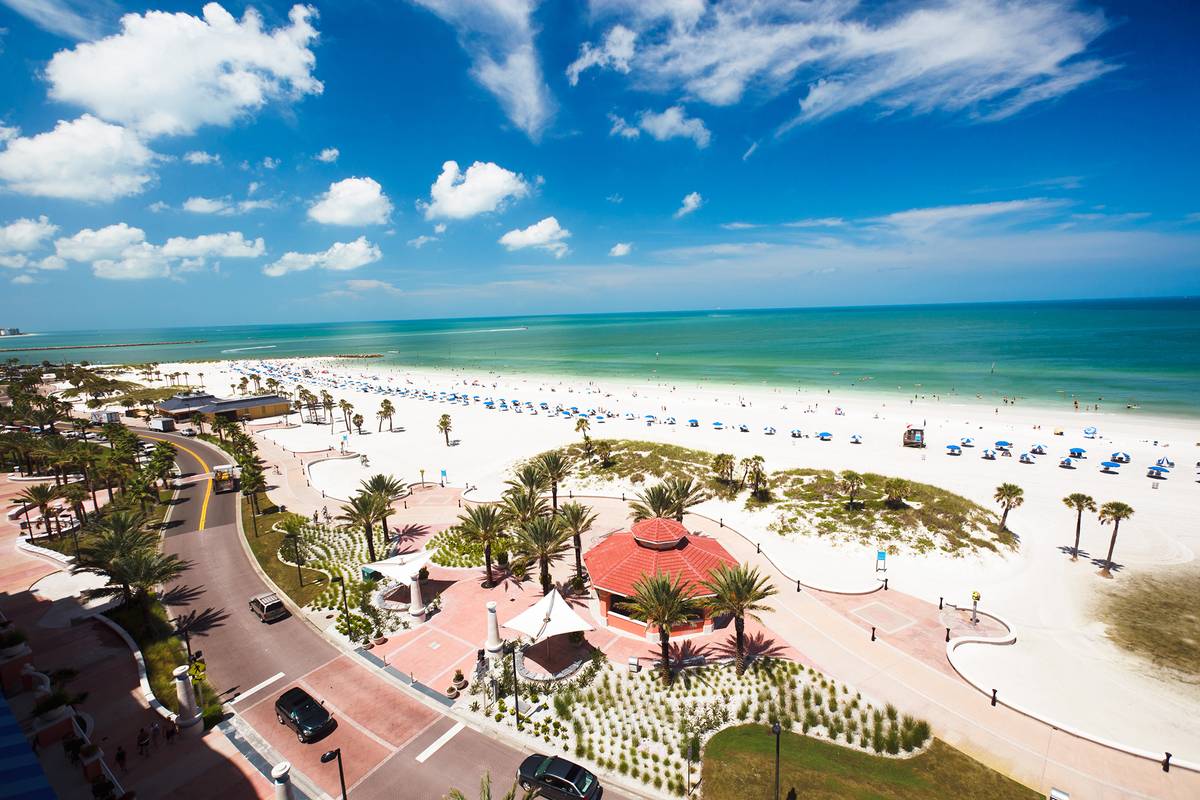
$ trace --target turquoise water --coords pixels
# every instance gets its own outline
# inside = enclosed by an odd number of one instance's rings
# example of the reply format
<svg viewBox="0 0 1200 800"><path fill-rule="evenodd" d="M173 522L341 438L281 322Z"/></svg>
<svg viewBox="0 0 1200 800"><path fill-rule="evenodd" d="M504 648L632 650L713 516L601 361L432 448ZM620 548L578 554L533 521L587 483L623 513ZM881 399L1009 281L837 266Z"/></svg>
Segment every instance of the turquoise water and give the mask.
<svg viewBox="0 0 1200 800"><path fill-rule="evenodd" d="M0 354L30 362L62 360L129 363L381 353L388 364L606 378L649 379L824 388L854 387L855 391L951 396L992 401L1011 396L1045 405L1090 404L1100 399L1103 411L1137 404L1145 411L1200 417L1200 298L615 314L285 325L265 325L57 332L0 341L0 348L203 339L204 343Z"/></svg>

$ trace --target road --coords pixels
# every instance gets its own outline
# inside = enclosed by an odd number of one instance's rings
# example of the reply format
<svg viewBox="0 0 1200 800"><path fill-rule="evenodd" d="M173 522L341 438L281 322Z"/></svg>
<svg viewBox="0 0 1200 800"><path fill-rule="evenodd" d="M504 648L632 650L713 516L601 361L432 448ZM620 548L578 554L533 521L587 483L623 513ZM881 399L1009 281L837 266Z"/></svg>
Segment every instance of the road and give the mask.
<svg viewBox="0 0 1200 800"><path fill-rule="evenodd" d="M176 445L183 483L165 533L164 550L193 563L174 590L173 613L211 610L212 628L192 638L192 649L203 651L211 681L228 705L297 769L331 796L339 795L337 764L321 764L318 757L326 751L341 747L350 796L357 800L390 799L440 800L452 786L473 797L482 775L489 771L502 795L525 753L457 724L453 719L392 683L356 656L342 652L301 619L293 616L269 625L260 623L245 605L251 596L269 590L249 561L236 528L237 493L213 493L204 473L225 460L208 444L169 434L145 434ZM273 699L292 686L301 686L326 703L339 725L319 743L303 745L274 719ZM606 797L621 799L616 793L606 792Z"/></svg>

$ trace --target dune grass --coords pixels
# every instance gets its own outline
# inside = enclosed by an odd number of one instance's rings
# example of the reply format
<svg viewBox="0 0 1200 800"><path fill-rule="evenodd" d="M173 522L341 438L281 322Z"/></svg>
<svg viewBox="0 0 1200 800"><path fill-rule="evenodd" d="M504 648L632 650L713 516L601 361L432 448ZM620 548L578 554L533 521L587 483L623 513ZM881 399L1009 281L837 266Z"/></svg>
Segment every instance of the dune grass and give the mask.
<svg viewBox="0 0 1200 800"><path fill-rule="evenodd" d="M259 508L263 512L254 519L248 497L242 496L242 513L243 533L259 565L275 584L299 606L308 606L321 592L325 585L325 575L318 571L302 568L303 587L295 566L282 562L278 557L283 541L283 533L274 526L283 519L285 513L263 492L258 495Z"/></svg>
<svg viewBox="0 0 1200 800"><path fill-rule="evenodd" d="M987 798L991 800L1032 800L1040 794L994 771L939 740L934 740L929 749L911 758L885 758L821 741L786 731L781 740L780 798L803 798L807 800L844 800L848 798L903 800L956 800L963 798ZM702 790L705 800L737 800L773 797L775 758L775 739L764 725L746 725L723 730L706 743L702 763Z"/></svg>
<svg viewBox="0 0 1200 800"><path fill-rule="evenodd" d="M1123 649L1147 659L1157 666L1176 670L1186 681L1200 684L1200 610L1195 601L1200 592L1200 570L1191 568L1168 571L1154 575L1122 575L1098 602L1098 617L1107 624L1108 636Z"/></svg>

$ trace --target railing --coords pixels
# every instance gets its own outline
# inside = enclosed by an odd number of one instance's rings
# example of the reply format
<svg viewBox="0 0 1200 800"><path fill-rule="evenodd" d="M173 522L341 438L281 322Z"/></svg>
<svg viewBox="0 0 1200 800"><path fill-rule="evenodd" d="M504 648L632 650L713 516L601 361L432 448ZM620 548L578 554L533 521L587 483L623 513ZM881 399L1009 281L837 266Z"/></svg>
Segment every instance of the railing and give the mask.
<svg viewBox="0 0 1200 800"><path fill-rule="evenodd" d="M102 756L99 760L100 766L105 776L112 784L114 788L113 797L120 797L124 795L125 791L117 778L108 765ZM90 738L83 729L75 716L72 716L72 723L76 736L83 740L85 745L92 743Z"/></svg>

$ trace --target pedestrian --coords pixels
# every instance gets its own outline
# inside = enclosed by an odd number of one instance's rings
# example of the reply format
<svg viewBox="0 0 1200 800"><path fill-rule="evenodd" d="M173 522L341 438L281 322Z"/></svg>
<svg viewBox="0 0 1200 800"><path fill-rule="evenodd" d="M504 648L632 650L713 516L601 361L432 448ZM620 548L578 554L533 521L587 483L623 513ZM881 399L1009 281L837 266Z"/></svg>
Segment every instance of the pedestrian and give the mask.
<svg viewBox="0 0 1200 800"><path fill-rule="evenodd" d="M136 740L138 750L138 754L145 757L149 755L150 736L144 727L139 729Z"/></svg>
<svg viewBox="0 0 1200 800"><path fill-rule="evenodd" d="M173 745L175 737L178 731L174 716L172 716L167 723L164 735L165 740L168 745Z"/></svg>
<svg viewBox="0 0 1200 800"><path fill-rule="evenodd" d="M156 750L160 743L161 727L159 722L156 719L151 726L151 741L152 747Z"/></svg>
<svg viewBox="0 0 1200 800"><path fill-rule="evenodd" d="M115 755L115 761L123 774L127 771L126 761L127 763L127 756L126 752L122 746L118 746Z"/></svg>

